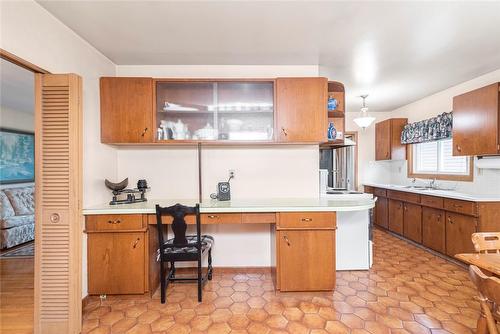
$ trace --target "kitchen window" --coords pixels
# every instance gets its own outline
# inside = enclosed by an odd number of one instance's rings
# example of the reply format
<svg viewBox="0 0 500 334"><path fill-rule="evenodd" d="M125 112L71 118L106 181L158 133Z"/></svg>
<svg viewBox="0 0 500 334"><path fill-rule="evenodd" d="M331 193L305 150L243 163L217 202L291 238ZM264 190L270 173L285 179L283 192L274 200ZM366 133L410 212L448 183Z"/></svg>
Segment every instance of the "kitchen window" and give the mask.
<svg viewBox="0 0 500 334"><path fill-rule="evenodd" d="M445 139L443 140L414 144L409 148L408 177L429 178L433 178L445 180L451 180L472 181L472 162L470 157L460 157L452 155L453 149L452 139Z"/></svg>

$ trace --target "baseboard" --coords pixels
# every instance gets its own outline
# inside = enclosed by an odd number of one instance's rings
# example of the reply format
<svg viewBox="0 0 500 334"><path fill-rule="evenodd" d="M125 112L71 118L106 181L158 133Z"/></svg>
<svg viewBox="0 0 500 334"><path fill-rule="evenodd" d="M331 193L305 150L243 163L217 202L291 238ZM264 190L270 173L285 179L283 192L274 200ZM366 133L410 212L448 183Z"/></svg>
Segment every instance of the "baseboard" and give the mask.
<svg viewBox="0 0 500 334"><path fill-rule="evenodd" d="M85 307L89 304L90 300L90 296L88 295L83 298L82 299L82 310L86 308Z"/></svg>

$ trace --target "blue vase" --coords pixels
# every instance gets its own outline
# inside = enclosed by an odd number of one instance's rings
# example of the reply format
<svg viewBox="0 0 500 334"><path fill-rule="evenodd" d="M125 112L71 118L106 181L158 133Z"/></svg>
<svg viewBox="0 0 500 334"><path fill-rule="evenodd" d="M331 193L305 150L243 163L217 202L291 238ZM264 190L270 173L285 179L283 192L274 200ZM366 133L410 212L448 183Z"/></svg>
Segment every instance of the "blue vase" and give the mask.
<svg viewBox="0 0 500 334"><path fill-rule="evenodd" d="M333 122L331 122L329 123L328 132L328 140L335 140L337 136L337 132L334 126Z"/></svg>
<svg viewBox="0 0 500 334"><path fill-rule="evenodd" d="M333 111L337 109L338 105L338 101L334 98L330 96L328 99L328 103L327 105L328 111Z"/></svg>

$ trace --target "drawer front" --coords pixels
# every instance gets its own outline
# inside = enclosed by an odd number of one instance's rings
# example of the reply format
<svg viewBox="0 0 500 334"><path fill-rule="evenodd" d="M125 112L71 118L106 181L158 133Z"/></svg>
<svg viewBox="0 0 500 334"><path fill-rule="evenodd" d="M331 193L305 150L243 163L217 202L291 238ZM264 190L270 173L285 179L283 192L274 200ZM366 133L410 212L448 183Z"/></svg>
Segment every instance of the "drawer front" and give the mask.
<svg viewBox="0 0 500 334"><path fill-rule="evenodd" d="M246 213L242 214L242 223L256 223L269 224L276 223L276 214L274 213Z"/></svg>
<svg viewBox="0 0 500 334"><path fill-rule="evenodd" d="M92 215L86 216L86 229L88 232L109 231L113 231L128 230L126 231L143 230L144 228L143 219L143 215L131 214L126 215Z"/></svg>
<svg viewBox="0 0 500 334"><path fill-rule="evenodd" d="M285 213L279 213L278 228L283 229L289 228L294 229L300 229L323 228L336 228L336 216L335 212L287 212Z"/></svg>
<svg viewBox="0 0 500 334"><path fill-rule="evenodd" d="M420 196L421 195L412 193L397 191L392 190L388 190L387 192L387 196L392 199L399 200L406 202L416 203L420 203Z"/></svg>
<svg viewBox="0 0 500 334"><path fill-rule="evenodd" d="M466 215L477 216L477 204L474 202L460 200L445 198L444 201L444 206L445 210L453 212L465 214Z"/></svg>
<svg viewBox="0 0 500 334"><path fill-rule="evenodd" d="M378 188L373 188L373 193L375 196L382 197L387 197L387 191L386 189Z"/></svg>
<svg viewBox="0 0 500 334"><path fill-rule="evenodd" d="M186 215L185 218L186 224L191 225L197 224L196 223L196 216L194 215ZM172 224L173 220L173 217L166 215L164 216L162 216L162 224ZM148 224L156 225L156 215L148 215Z"/></svg>
<svg viewBox="0 0 500 334"><path fill-rule="evenodd" d="M442 209L444 205L444 201L443 198L439 197L423 195L421 195L421 202L422 206L425 206L435 208Z"/></svg>
<svg viewBox="0 0 500 334"><path fill-rule="evenodd" d="M374 188L370 186L364 186L364 192L367 193L373 194L374 192Z"/></svg>
<svg viewBox="0 0 500 334"><path fill-rule="evenodd" d="M205 214L201 214L201 223L204 224L240 224L242 221L242 214L240 213L203 213Z"/></svg>

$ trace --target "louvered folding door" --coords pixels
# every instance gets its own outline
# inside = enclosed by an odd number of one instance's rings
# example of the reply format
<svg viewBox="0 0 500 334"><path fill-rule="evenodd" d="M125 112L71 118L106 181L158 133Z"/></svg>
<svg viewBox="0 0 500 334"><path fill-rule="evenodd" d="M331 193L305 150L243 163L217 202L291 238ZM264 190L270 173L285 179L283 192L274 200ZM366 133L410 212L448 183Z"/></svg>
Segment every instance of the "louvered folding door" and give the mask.
<svg viewBox="0 0 500 334"><path fill-rule="evenodd" d="M35 268L35 333L80 333L81 324L81 228L82 224L81 207L82 141L81 78L73 74L56 75L50 74L36 74L36 133L35 142L36 177Z"/></svg>

